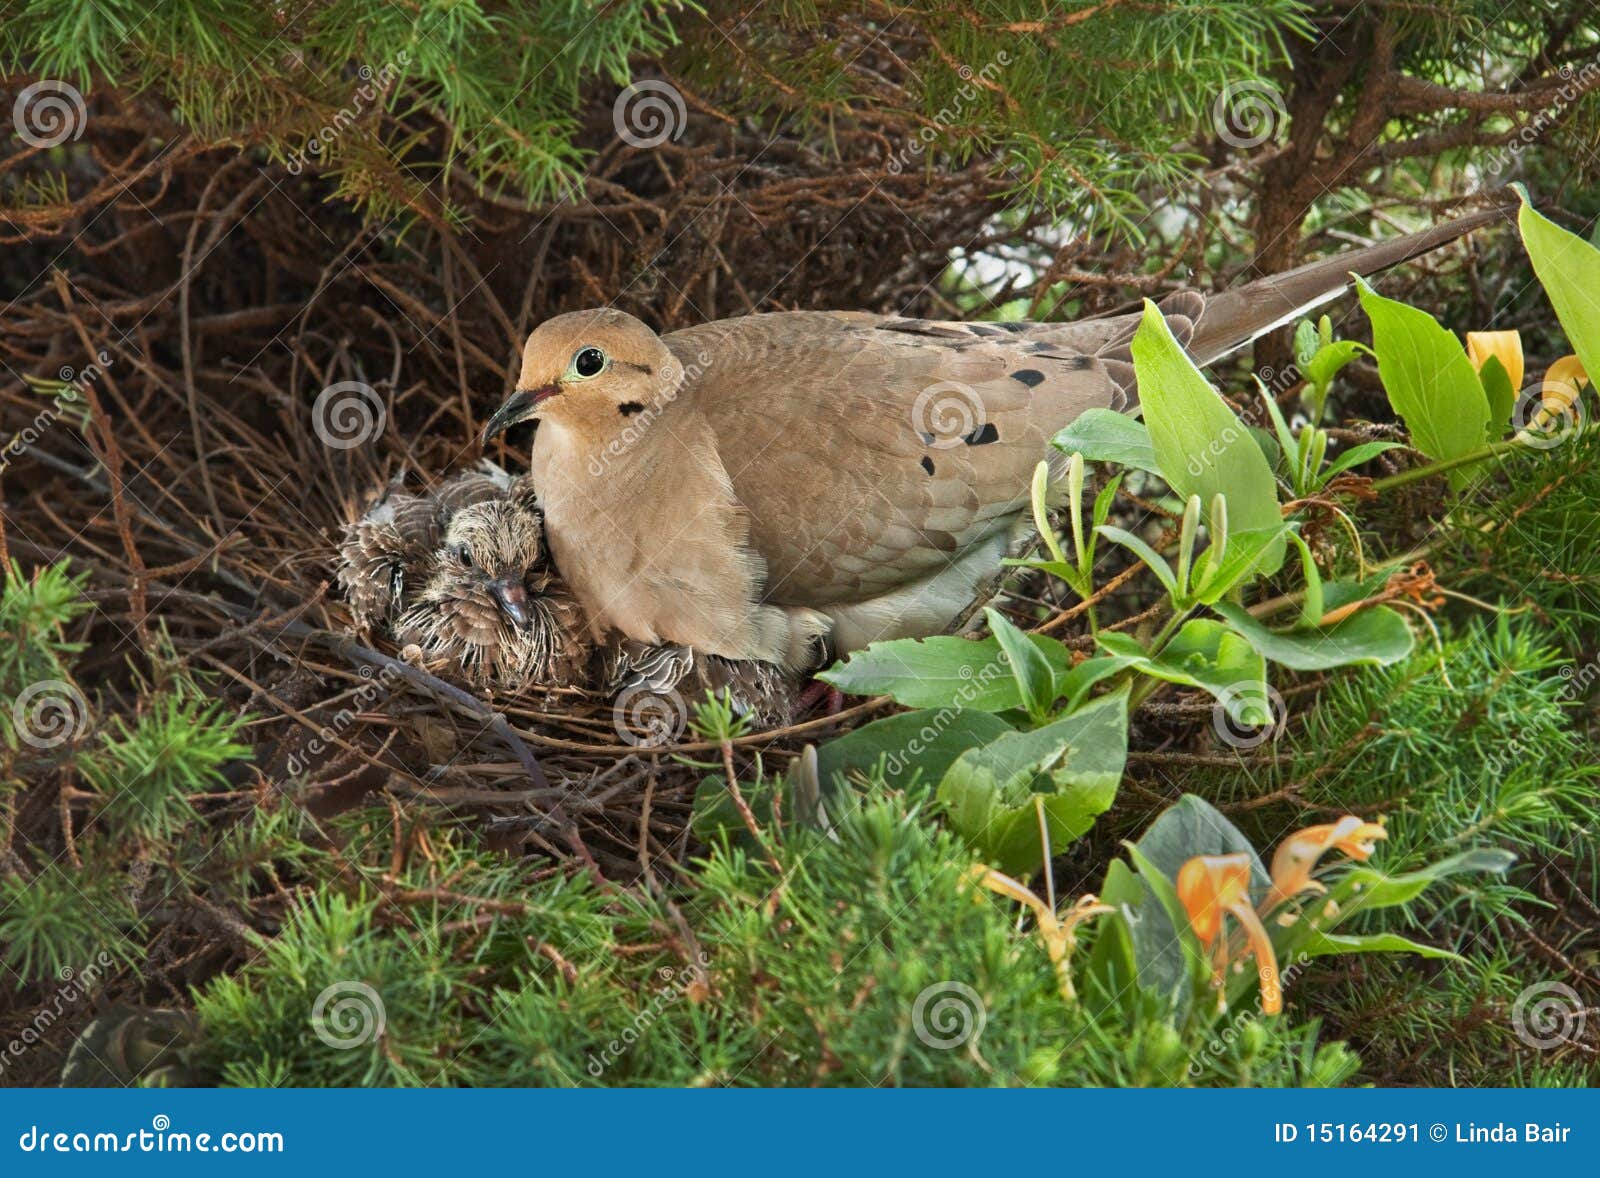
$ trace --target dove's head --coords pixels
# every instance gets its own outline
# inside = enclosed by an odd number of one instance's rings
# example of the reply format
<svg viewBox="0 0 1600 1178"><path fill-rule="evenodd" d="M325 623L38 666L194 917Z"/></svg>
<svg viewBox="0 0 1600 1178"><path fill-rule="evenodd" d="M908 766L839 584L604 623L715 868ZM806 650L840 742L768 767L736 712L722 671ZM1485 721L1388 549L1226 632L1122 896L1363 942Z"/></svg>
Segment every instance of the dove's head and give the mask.
<svg viewBox="0 0 1600 1178"><path fill-rule="evenodd" d="M519 422L530 419L563 421L605 429L608 424L625 425L630 417L672 398L682 377L682 366L654 331L637 318L612 308L564 314L544 322L530 335L523 350L521 373L515 391L492 416L484 431L485 440Z"/></svg>
<svg viewBox="0 0 1600 1178"><path fill-rule="evenodd" d="M520 497L484 501L458 510L451 516L434 562L435 573L425 593L438 606L473 612L485 617L499 616L510 627L525 628L530 621L530 588L537 595L543 583L543 530L541 517L533 505Z"/></svg>

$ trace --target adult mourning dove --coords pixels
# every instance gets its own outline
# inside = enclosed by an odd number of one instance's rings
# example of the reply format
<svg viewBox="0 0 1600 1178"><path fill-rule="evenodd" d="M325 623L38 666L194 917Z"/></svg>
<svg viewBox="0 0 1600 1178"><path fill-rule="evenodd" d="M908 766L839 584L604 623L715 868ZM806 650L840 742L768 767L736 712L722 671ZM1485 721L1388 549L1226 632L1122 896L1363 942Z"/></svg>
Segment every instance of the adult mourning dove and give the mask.
<svg viewBox="0 0 1600 1178"><path fill-rule="evenodd" d="M529 469L545 512L547 541L559 569L596 628L648 644L671 642L730 659L757 659L800 670L877 639L937 633L967 607L1027 525L1029 476L1057 432L1090 406L1139 409L1129 348L1138 312L1067 323L958 323L849 312L781 312L711 322L660 336L628 313L602 309L560 315L540 325L526 341L517 389L488 421L485 439L523 419L538 421ZM1168 326L1198 364L1208 364L1339 294L1353 273L1370 274L1426 252L1500 216L1488 211L1212 295L1182 291L1160 304Z"/></svg>

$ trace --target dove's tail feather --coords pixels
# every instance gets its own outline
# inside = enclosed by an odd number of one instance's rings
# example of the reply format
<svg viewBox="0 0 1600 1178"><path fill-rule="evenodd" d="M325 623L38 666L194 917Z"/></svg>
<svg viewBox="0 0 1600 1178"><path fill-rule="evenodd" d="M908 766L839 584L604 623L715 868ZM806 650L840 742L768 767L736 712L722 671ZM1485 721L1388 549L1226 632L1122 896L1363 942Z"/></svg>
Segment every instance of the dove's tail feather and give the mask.
<svg viewBox="0 0 1600 1178"><path fill-rule="evenodd" d="M1310 311L1347 290L1353 273L1366 277L1432 251L1482 226L1507 219L1507 211L1494 209L1461 217L1434 227L1320 260L1208 297L1187 349L1201 366L1228 355L1274 329L1294 322Z"/></svg>

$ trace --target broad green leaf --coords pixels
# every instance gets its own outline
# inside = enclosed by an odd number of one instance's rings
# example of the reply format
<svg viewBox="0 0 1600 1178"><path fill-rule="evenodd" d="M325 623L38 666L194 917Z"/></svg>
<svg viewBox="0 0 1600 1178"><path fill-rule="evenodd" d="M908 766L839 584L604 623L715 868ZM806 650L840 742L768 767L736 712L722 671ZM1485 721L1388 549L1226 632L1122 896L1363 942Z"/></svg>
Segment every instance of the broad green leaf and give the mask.
<svg viewBox="0 0 1600 1178"><path fill-rule="evenodd" d="M1375 441L1357 445L1336 457L1327 467L1323 473L1324 480L1329 481L1336 476L1368 461L1385 451L1399 447L1401 443L1390 441Z"/></svg>
<svg viewBox="0 0 1600 1178"><path fill-rule="evenodd" d="M1024 708L1035 723L1042 722L1049 714L1056 695L1056 676L1046 655L1026 634L993 608L986 608L985 613L991 632L1000 645L1017 686Z"/></svg>
<svg viewBox="0 0 1600 1178"><path fill-rule="evenodd" d="M1130 858L1140 867L1137 877L1118 861L1110 865L1099 899L1117 908L1119 916L1103 921L1088 968L1089 975L1128 1005L1134 996L1126 975L1126 958L1131 954L1139 987L1161 994L1181 1011L1186 1010L1198 986L1204 985L1204 961L1196 958L1196 949L1173 887L1181 864L1195 855L1248 854L1252 865L1253 893L1264 897L1271 880L1246 837L1214 807L1197 796L1187 794L1161 814L1130 850Z"/></svg>
<svg viewBox="0 0 1600 1178"><path fill-rule="evenodd" d="M967 750L950 765L936 795L947 811L952 827L985 859L1009 874L1029 873L1041 865L1043 853L1040 828L1041 812L1054 853L1082 835L1114 799L1126 760L1127 692L1122 690L1033 731L1004 733L983 746Z"/></svg>
<svg viewBox="0 0 1600 1178"><path fill-rule="evenodd" d="M940 782L952 762L968 749L984 745L1014 730L990 712L942 707L904 713L876 720L817 748L818 777L824 789L836 788L840 780L853 772L869 773L882 763L884 781L892 788L908 788L914 781L931 790Z"/></svg>
<svg viewBox="0 0 1600 1178"><path fill-rule="evenodd" d="M1533 209L1526 191L1519 184L1518 190L1522 203L1518 219L1519 228L1536 275L1543 286L1570 343L1592 379L1600 383L1600 249L1562 228Z"/></svg>
<svg viewBox="0 0 1600 1178"><path fill-rule="evenodd" d="M1086 461L1105 461L1161 475L1146 425L1142 422L1117 411L1103 408L1089 408L1055 436L1053 446L1068 454L1081 453Z"/></svg>
<svg viewBox="0 0 1600 1178"><path fill-rule="evenodd" d="M1197 855L1222 855L1246 852L1251 858L1252 891L1264 893L1270 884L1269 875L1246 836L1225 816L1207 801L1195 795L1186 794L1161 813L1137 842L1140 853L1173 882L1183 862Z"/></svg>
<svg viewBox="0 0 1600 1178"><path fill-rule="evenodd" d="M1211 971L1204 952L1191 926L1175 888L1175 875L1169 876L1146 856L1135 843L1124 843L1128 855L1149 897L1141 912L1152 922L1151 936L1144 948L1153 958L1139 963L1141 976L1147 966L1162 973L1173 972L1187 984L1181 986L1178 995L1180 1013L1186 1013L1196 994L1203 992L1208 985ZM1135 948L1137 954L1141 946L1136 939ZM1160 918L1164 918L1166 928L1161 928Z"/></svg>
<svg viewBox="0 0 1600 1178"><path fill-rule="evenodd" d="M1225 495L1232 529L1243 531L1274 526L1281 520L1276 483L1271 466L1247 428L1208 383L1173 336L1158 308L1146 299L1143 317L1131 345L1145 423L1162 476L1182 500L1197 493L1208 510L1216 494ZM1269 554L1268 571L1275 571L1282 561L1282 545Z"/></svg>
<svg viewBox="0 0 1600 1178"><path fill-rule="evenodd" d="M1495 440L1502 436L1507 430L1516 401L1517 391L1512 384L1510 376L1498 357L1490 356L1478 371L1478 375L1488 401L1490 415L1489 419L1488 440Z"/></svg>
<svg viewBox="0 0 1600 1178"><path fill-rule="evenodd" d="M1394 410L1404 419L1416 448L1434 460L1454 459L1482 446L1489 430L1489 403L1480 380L1461 343L1426 312L1378 294L1364 279L1356 278L1361 305L1371 319L1380 377ZM1449 471L1451 485L1460 490L1470 477L1464 468Z"/></svg>
<svg viewBox="0 0 1600 1178"><path fill-rule="evenodd" d="M1267 659L1294 670L1312 671L1357 664L1384 666L1403 660L1413 649L1414 637L1403 617L1390 607L1378 606L1363 609L1332 626L1283 631L1270 629L1234 603L1220 603L1214 608ZM1325 600L1337 586L1331 584L1324 587Z"/></svg>
<svg viewBox="0 0 1600 1178"><path fill-rule="evenodd" d="M1023 707L1024 701L997 639L991 636L978 641L948 635L921 639L898 639L873 643L815 676L847 693L859 695L888 695L905 706L919 708L953 707L998 712ZM1064 675L1071 666L1071 655L1060 642L1043 634L1028 635L1057 675Z"/></svg>
<svg viewBox="0 0 1600 1178"><path fill-rule="evenodd" d="M1252 643L1223 623L1205 617L1189 620L1156 656L1151 656L1130 636L1115 632L1101 632L1096 641L1110 654L1127 658L1139 671L1169 682L1204 689L1222 702L1230 718L1246 727L1260 727L1273 723L1265 675L1265 661Z"/></svg>
<svg viewBox="0 0 1600 1178"><path fill-rule="evenodd" d="M1390 933L1359 935L1332 934L1312 929L1309 934L1295 943L1295 958L1303 958L1373 952L1410 952L1429 958L1459 959L1458 955L1445 949L1416 942L1398 934Z"/></svg>

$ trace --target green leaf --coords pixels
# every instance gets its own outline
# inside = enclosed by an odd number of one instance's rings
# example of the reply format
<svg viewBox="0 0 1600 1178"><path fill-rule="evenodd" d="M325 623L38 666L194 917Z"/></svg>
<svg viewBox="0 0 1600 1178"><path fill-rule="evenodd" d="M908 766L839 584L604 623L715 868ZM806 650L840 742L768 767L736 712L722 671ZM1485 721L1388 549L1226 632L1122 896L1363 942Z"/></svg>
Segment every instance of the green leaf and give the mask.
<svg viewBox="0 0 1600 1178"><path fill-rule="evenodd" d="M1374 441L1355 446L1336 457L1328 466L1323 473L1324 484L1339 474L1365 463L1383 452L1400 447L1401 443L1390 441Z"/></svg>
<svg viewBox="0 0 1600 1178"><path fill-rule="evenodd" d="M1072 711L1078 708L1094 685L1130 666L1134 660L1112 656L1096 656L1084 660L1057 681L1057 690L1067 710Z"/></svg>
<svg viewBox="0 0 1600 1178"><path fill-rule="evenodd" d="M1489 427L1489 403L1480 380L1461 343L1426 312L1378 294L1364 279L1356 278L1361 305L1371 319L1380 377L1394 409L1404 419L1417 450L1440 461L1456 458L1482 446ZM1461 489L1470 477L1465 467L1449 471L1452 488Z"/></svg>
<svg viewBox="0 0 1600 1178"><path fill-rule="evenodd" d="M1403 616L1384 605L1363 609L1331 626L1283 631L1270 629L1234 603L1218 603L1215 610L1267 659L1294 670L1312 671L1357 664L1387 666L1408 657L1415 639ZM1337 587L1332 584L1325 586L1325 595Z"/></svg>
<svg viewBox="0 0 1600 1178"><path fill-rule="evenodd" d="M1265 676L1265 660L1252 643L1223 623L1207 618L1195 618L1184 624L1158 655L1152 657L1130 636L1115 632L1097 634L1097 643L1110 654L1126 658L1141 672L1166 681L1205 690L1222 702L1230 718L1243 726L1258 727L1273 724Z"/></svg>
<svg viewBox="0 0 1600 1178"><path fill-rule="evenodd" d="M1515 405L1517 390L1513 387L1510 376L1498 357L1489 356L1478 371L1478 375L1488 401L1490 414L1486 440L1497 440L1506 431Z"/></svg>
<svg viewBox="0 0 1600 1178"><path fill-rule="evenodd" d="M876 720L817 748L818 777L824 789L834 787L851 772L869 773L882 764L884 781L892 788L906 789L916 781L931 790L943 777L951 764L968 749L984 745L1014 730L990 712L946 707L908 712Z"/></svg>
<svg viewBox="0 0 1600 1178"><path fill-rule="evenodd" d="M1362 351L1362 346L1358 341L1340 340L1321 345L1304 366L1304 376L1319 390L1326 388L1342 368L1352 361Z"/></svg>
<svg viewBox="0 0 1600 1178"><path fill-rule="evenodd" d="M998 642L1017 685L1024 709L1035 723L1040 723L1049 715L1056 696L1056 676L1045 654L1025 633L992 608L986 608L985 613L991 632Z"/></svg>
<svg viewBox="0 0 1600 1178"><path fill-rule="evenodd" d="M1237 827L1210 803L1195 795L1187 794L1165 810L1147 829L1137 843L1140 852L1169 879L1175 882L1178 871L1184 862L1197 855L1223 855L1246 852L1251 858L1252 891L1264 893L1270 885L1270 877L1251 843Z"/></svg>
<svg viewBox="0 0 1600 1178"><path fill-rule="evenodd" d="M1299 551L1304 582L1301 621L1305 626L1316 626L1324 615L1323 581L1310 548L1298 533L1291 533L1290 538Z"/></svg>
<svg viewBox="0 0 1600 1178"><path fill-rule="evenodd" d="M1280 521L1275 527L1230 533L1223 560L1215 563L1211 557L1212 549L1208 548L1197 563L1195 583L1195 600L1201 604L1211 605L1217 602L1236 586L1265 574L1274 552L1280 552L1289 526Z"/></svg>
<svg viewBox="0 0 1600 1178"><path fill-rule="evenodd" d="M1117 411L1097 407L1085 410L1074 421L1055 436L1053 446L1068 454L1081 453L1086 461L1106 461L1162 476L1145 423Z"/></svg>
<svg viewBox="0 0 1600 1178"><path fill-rule="evenodd" d="M1241 531L1274 526L1281 520L1276 483L1269 463L1251 433L1210 385L1172 335L1157 307L1146 299L1144 313L1131 345L1145 422L1163 478L1182 499L1197 493L1208 510L1218 492L1226 496L1231 528ZM1270 552L1266 570L1275 571L1282 561L1282 545Z"/></svg>
<svg viewBox="0 0 1600 1178"><path fill-rule="evenodd" d="M1149 892L1128 866L1116 859L1110 865L1098 894L1099 900L1115 909L1098 923L1096 936L1084 972L1084 1000L1091 1014L1098 1017L1118 1007L1131 1014L1137 1009L1140 988L1168 996L1186 987L1183 959L1168 925L1166 942L1173 943L1174 953L1164 957L1161 944L1150 941L1151 922L1143 918L1141 911ZM1149 969L1141 970L1138 963L1142 959L1152 963ZM1164 968L1169 961L1176 963L1175 973Z"/></svg>
<svg viewBox="0 0 1600 1178"><path fill-rule="evenodd" d="M1395 933L1359 935L1332 934L1313 929L1304 939L1297 941L1295 949L1296 959L1359 953L1386 952L1412 952L1428 958L1460 959L1458 955L1445 949L1420 943Z"/></svg>
<svg viewBox="0 0 1600 1178"><path fill-rule="evenodd" d="M1417 897L1432 883L1460 874L1503 874L1516 859L1512 853L1500 849L1484 848L1461 853L1415 871L1396 875L1389 875L1375 868L1363 865L1356 866L1338 880L1329 893L1343 911L1389 908L1404 904Z"/></svg>
<svg viewBox="0 0 1600 1178"><path fill-rule="evenodd" d="M1126 760L1127 692L1123 689L1046 726L1031 731L1005 733L983 746L969 749L951 764L936 793L957 833L984 858L1002 870L1016 875L1033 871L1044 861L1039 822L1042 816L1054 853L1083 834L1113 802Z"/></svg>
<svg viewBox="0 0 1600 1178"><path fill-rule="evenodd" d="M1179 596L1178 582L1169 562L1143 539L1120 528L1108 525L1102 525L1096 528L1097 533L1131 550L1158 578L1171 596L1175 599Z"/></svg>
<svg viewBox="0 0 1600 1178"><path fill-rule="evenodd" d="M951 636L941 636L924 639L898 639L873 643L815 676L847 693L858 695L888 695L905 706L920 708L952 707L997 712L1023 707L1025 702L995 637L973 640ZM1061 643L1047 635L1028 635L1056 674L1064 675L1071 666L1071 655Z"/></svg>
<svg viewBox="0 0 1600 1178"><path fill-rule="evenodd" d="M1562 228L1533 209L1526 191L1519 184L1518 191L1522 204L1518 219L1519 228L1534 270L1553 306L1570 343L1592 379L1600 385L1600 249Z"/></svg>
<svg viewBox="0 0 1600 1178"><path fill-rule="evenodd" d="M1132 954L1138 986L1162 995L1181 1012L1187 1009L1195 993L1205 987L1207 970L1175 892L1176 875L1184 862L1193 856L1246 853L1251 861L1252 890L1258 897L1266 894L1271 879L1247 838L1215 808L1197 796L1185 795L1156 819L1128 853L1139 869L1137 877L1119 862L1112 863L1100 892L1101 900L1118 908L1118 919L1104 921L1088 966L1089 974L1127 999L1128 985L1123 977L1125 954ZM1110 939L1112 944L1102 953L1101 946Z"/></svg>

